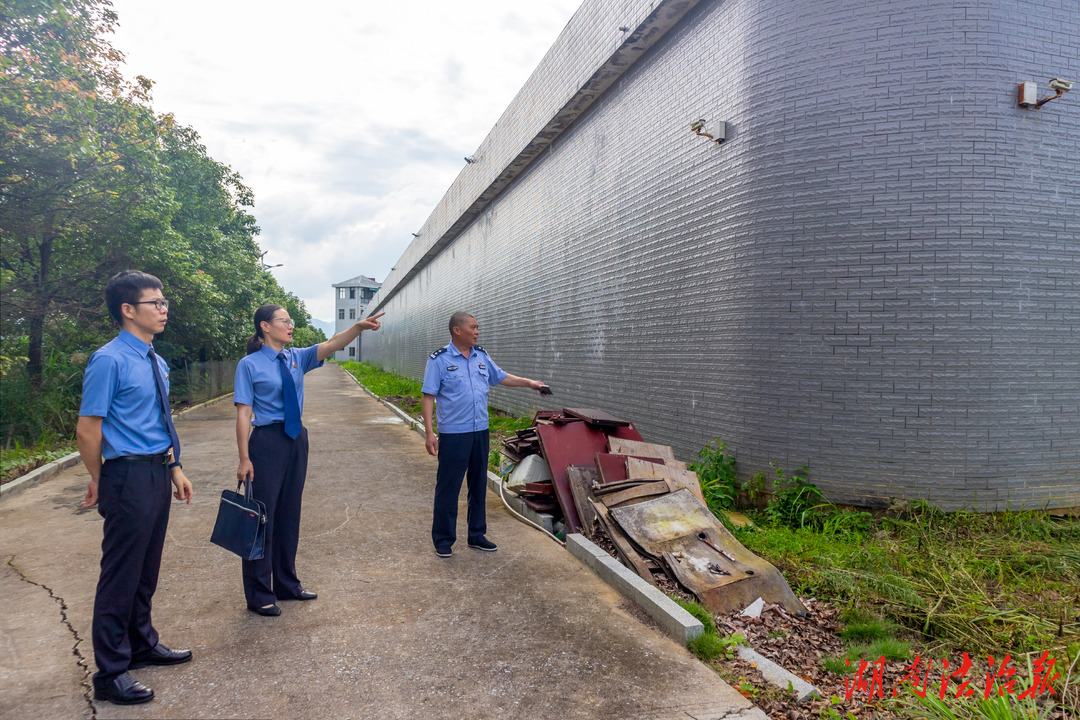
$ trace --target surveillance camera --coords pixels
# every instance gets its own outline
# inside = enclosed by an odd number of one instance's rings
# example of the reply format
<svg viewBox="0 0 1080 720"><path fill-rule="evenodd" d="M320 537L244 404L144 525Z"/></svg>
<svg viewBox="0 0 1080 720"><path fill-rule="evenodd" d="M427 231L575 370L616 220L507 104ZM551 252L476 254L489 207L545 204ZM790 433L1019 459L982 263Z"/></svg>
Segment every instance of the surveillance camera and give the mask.
<svg viewBox="0 0 1080 720"><path fill-rule="evenodd" d="M1064 80L1059 78L1054 78L1049 81L1050 88L1057 91L1066 92L1072 89L1073 82Z"/></svg>

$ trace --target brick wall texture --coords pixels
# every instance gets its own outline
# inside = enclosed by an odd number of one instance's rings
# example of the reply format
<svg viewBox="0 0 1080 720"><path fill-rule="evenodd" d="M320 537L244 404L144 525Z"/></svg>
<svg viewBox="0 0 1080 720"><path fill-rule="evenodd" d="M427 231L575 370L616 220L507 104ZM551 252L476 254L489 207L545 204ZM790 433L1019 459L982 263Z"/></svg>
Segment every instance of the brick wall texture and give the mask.
<svg viewBox="0 0 1080 720"><path fill-rule="evenodd" d="M1017 83L1035 80L1043 97L1050 77L1080 80L1080 13L1075 0L991 1L894 0L702 0L691 8L440 251L421 261L433 241L479 193L513 158L492 152L463 172L373 302L387 312L383 331L364 335L363 359L420 378L428 353L447 342L446 320L458 308L474 313L481 323L481 343L508 372L549 381L557 394L549 401L523 390L495 389L492 404L522 414L538 407L597 407L634 421L646 439L670 444L687 460L713 438L726 440L745 479L774 461L789 471L806 462L811 478L835 502L881 507L890 498L922 498L944 507L989 509L1080 506L1080 88L1034 112L1016 106ZM599 65L658 3L600 0L585 3L480 149L524 147L546 120ZM689 131L695 118L728 120L728 140L720 146Z"/></svg>

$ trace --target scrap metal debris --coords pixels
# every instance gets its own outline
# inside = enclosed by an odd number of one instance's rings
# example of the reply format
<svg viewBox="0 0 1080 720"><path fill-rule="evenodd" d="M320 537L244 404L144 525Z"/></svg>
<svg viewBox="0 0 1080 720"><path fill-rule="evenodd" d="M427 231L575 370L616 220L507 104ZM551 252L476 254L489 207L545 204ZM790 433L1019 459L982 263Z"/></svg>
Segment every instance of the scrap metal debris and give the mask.
<svg viewBox="0 0 1080 720"><path fill-rule="evenodd" d="M807 610L793 593L779 570L741 545L706 507L697 475L675 457L672 447L645 442L632 423L593 408L565 408L561 411L537 412L533 426L504 441L504 454L511 458L540 454L550 471L550 482L531 480L518 489L524 501L536 510L543 506L553 512L561 510L568 532L579 532L596 541L608 540L621 562L653 585L678 586L693 594L713 613L732 613L759 599L793 614L803 614Z"/></svg>

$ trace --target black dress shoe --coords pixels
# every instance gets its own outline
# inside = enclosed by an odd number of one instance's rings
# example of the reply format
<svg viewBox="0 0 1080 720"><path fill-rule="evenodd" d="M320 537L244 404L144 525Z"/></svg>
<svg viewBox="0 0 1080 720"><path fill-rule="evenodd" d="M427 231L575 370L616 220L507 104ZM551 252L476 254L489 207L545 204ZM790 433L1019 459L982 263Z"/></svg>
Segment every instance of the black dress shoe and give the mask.
<svg viewBox="0 0 1080 720"><path fill-rule="evenodd" d="M249 610L263 616L276 617L281 615L281 610L276 604L268 607L248 606L248 610Z"/></svg>
<svg viewBox="0 0 1080 720"><path fill-rule="evenodd" d="M94 697L98 700L106 700L115 704L126 705L140 704L151 701L154 697L154 692L145 686L131 678L126 672L107 682L101 688L95 688Z"/></svg>
<svg viewBox="0 0 1080 720"><path fill-rule="evenodd" d="M302 601L316 600L318 596L316 592L303 591L295 598Z"/></svg>
<svg viewBox="0 0 1080 720"><path fill-rule="evenodd" d="M189 662L192 658L192 654L190 650L172 650L160 643L148 653L133 659L129 667L132 669L136 669L151 665L174 665Z"/></svg>

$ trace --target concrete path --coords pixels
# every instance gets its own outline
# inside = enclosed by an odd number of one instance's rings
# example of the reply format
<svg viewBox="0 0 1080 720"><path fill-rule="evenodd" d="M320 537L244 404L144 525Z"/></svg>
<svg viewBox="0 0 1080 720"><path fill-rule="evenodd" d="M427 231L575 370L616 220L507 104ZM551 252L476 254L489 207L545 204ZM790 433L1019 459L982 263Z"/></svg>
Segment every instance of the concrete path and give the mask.
<svg viewBox="0 0 1080 720"><path fill-rule="evenodd" d="M561 547L517 521L489 494L489 537L501 545L498 553L475 552L459 540L452 559L438 559L430 543L430 517L436 461L425 453L423 441L332 364L307 376L306 418L312 444L298 565L305 588L319 592L317 602L282 602L283 616L265 619L245 610L238 558L209 543L220 491L235 484L234 410L227 399L187 414L176 424L184 445L185 468L197 491L191 506L174 503L154 607L154 621L166 645L194 650L194 660L182 666L134 670L132 676L154 689L158 697L148 705L124 707L89 700L89 674L95 669L89 637L102 527L98 512L78 509L87 477L81 465L0 503L0 717L113 718L554 718L669 719L764 718L757 709L654 627L636 610Z"/></svg>

